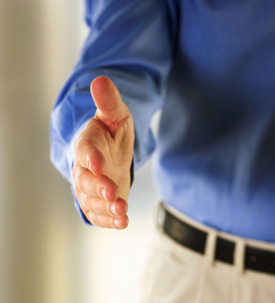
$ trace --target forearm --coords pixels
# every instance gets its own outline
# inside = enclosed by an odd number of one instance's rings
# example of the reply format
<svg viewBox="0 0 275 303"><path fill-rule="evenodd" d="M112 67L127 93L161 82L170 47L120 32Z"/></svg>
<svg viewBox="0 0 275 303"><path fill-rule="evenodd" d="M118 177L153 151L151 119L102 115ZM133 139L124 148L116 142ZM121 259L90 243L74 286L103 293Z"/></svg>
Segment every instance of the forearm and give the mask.
<svg viewBox="0 0 275 303"><path fill-rule="evenodd" d="M99 75L104 75L111 79L119 90L123 101L128 107L133 117L135 128L134 165L136 169L152 154L155 144L150 128L151 116L164 104L161 96L171 64L171 46L168 26L167 13L162 1L150 1L142 2L135 0L128 1L116 0L102 3L101 10L91 1L85 1L90 4L86 13L86 19L91 28L90 33L85 44L79 61L70 77L63 88L54 107L51 118L51 158L53 163L72 184L73 148L74 142L88 121L94 116L96 109L89 90L91 82Z"/></svg>

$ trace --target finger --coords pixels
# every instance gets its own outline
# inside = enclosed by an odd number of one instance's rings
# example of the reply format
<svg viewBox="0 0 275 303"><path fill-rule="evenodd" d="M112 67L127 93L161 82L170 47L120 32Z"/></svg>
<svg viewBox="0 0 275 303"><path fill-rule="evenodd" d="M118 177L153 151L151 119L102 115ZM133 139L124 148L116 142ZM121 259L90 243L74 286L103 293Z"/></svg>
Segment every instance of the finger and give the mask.
<svg viewBox="0 0 275 303"><path fill-rule="evenodd" d="M93 141L82 137L77 141L75 149L75 163L79 163L80 166L89 170L95 175L102 175L105 170L105 159L103 155L98 149Z"/></svg>
<svg viewBox="0 0 275 303"><path fill-rule="evenodd" d="M105 228L121 229L125 229L128 225L129 224L129 220L128 216L124 216L119 218L113 218L108 216L104 216L96 215L91 212L88 212L86 216L89 221L94 225Z"/></svg>
<svg viewBox="0 0 275 303"><path fill-rule="evenodd" d="M126 201L120 198L118 198L115 202L111 203L107 202L104 200L100 198L96 197L91 197L85 194L81 193L78 201L83 208L94 213L94 214L102 216L121 217L126 215L128 209L128 205Z"/></svg>
<svg viewBox="0 0 275 303"><path fill-rule="evenodd" d="M99 197L103 199L108 202L115 202L118 198L118 187L111 179L104 175L96 176L88 170L77 165L74 169L74 178L76 187L80 190L80 192L93 197Z"/></svg>
<svg viewBox="0 0 275 303"><path fill-rule="evenodd" d="M89 221L88 216L89 210L84 207L82 207L84 206L79 203L79 205L83 213L88 221ZM77 197L78 203L80 201Z"/></svg>
<svg viewBox="0 0 275 303"><path fill-rule="evenodd" d="M120 121L125 119L129 115L127 106L123 102L121 98L120 94L117 88L113 82L108 78L104 76L100 76L93 80L90 87L92 96L94 100L97 107L97 112L96 114L99 119L109 126Z"/></svg>

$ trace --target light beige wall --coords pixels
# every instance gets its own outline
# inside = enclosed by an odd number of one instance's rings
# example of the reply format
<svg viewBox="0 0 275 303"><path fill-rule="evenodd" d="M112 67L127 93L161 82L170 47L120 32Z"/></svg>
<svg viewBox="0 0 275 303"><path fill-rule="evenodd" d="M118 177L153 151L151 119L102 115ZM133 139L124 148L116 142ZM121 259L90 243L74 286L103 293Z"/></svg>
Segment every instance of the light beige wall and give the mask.
<svg viewBox="0 0 275 303"><path fill-rule="evenodd" d="M73 1L2 0L0 6L0 78L1 88L0 97L1 173L0 177L1 235L0 252L1 256L0 285L0 302L11 303L54 302L77 302L77 297L74 286L78 281L73 272L77 251L72 248L76 245L77 221L72 219L75 214L72 206L72 200L69 187L49 162L49 115L54 100L71 67L77 49L71 46L78 43L77 35L69 35L68 29L72 28L76 18L61 17L61 11L66 5L74 5ZM74 11L71 7L65 14L72 16Z"/></svg>

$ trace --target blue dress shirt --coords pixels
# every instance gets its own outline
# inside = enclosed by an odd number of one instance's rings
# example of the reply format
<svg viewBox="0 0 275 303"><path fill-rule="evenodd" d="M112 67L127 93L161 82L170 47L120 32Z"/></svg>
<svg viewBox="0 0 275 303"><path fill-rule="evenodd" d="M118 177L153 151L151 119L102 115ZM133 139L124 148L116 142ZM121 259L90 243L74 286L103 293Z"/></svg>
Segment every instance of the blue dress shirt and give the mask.
<svg viewBox="0 0 275 303"><path fill-rule="evenodd" d="M134 118L136 139L134 149L135 169L139 167L156 151L154 175L158 189L165 202L194 219L216 229L241 236L275 243L275 2L266 0L241 0L237 1L217 0L86 0L86 21L90 30L78 62L63 88L53 109L51 120L51 159L64 176L72 183L73 143L89 119L93 117L96 109L89 91L90 82L99 75L109 76L120 90L123 100L129 108ZM150 127L151 117L161 107L162 111L157 140L153 137ZM80 209L77 200L75 205Z"/></svg>

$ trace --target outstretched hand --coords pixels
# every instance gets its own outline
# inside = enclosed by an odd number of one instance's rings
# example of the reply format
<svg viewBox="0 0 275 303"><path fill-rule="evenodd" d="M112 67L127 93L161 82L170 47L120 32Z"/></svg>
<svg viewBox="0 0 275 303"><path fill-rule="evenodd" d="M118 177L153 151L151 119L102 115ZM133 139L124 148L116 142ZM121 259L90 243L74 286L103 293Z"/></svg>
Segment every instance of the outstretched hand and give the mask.
<svg viewBox="0 0 275 303"><path fill-rule="evenodd" d="M87 219L93 224L98 226L119 229L123 229L127 227L129 219L126 214L128 209L127 201L130 189L130 171L133 153L134 135L134 129L132 116L128 108L123 102L116 86L108 77L100 76L93 80L90 87L92 96L96 105L97 109L95 116L89 121L86 127L75 142L74 149L74 159L73 176L75 184L76 196L80 204L80 206Z"/></svg>

